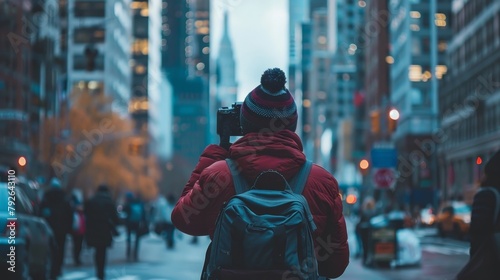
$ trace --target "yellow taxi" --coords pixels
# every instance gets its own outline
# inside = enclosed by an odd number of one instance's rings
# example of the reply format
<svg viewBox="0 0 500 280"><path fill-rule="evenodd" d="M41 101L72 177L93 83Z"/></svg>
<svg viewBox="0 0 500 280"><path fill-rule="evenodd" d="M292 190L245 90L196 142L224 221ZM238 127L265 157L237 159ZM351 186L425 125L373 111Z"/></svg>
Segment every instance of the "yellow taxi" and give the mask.
<svg viewBox="0 0 500 280"><path fill-rule="evenodd" d="M460 239L464 239L467 237L470 225L471 213L471 207L463 202L452 201L444 205L438 215L437 215L435 223L438 230L438 234L442 237L450 237Z"/></svg>

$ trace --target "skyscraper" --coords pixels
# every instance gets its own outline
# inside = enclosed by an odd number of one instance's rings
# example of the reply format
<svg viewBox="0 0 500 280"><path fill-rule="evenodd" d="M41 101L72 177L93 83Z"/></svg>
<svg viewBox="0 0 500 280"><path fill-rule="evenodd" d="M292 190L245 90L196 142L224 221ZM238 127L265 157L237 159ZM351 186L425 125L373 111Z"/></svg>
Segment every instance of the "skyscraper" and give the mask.
<svg viewBox="0 0 500 280"><path fill-rule="evenodd" d="M68 7L68 48L67 72L68 78L68 92L80 91L104 93L114 98L113 109L121 114L126 115L131 89L131 72L129 67L132 25L129 4L128 0L88 1L68 0Z"/></svg>
<svg viewBox="0 0 500 280"><path fill-rule="evenodd" d="M441 127L431 143L437 144L440 149L436 152L439 156L440 175L439 185L443 200L462 198L466 201L470 202L482 177L484 166L494 152L500 149L500 141L499 136L500 130L500 1L483 1L472 0L468 1L454 1L452 16L446 23L451 24L455 35L449 42L438 43L438 49L446 49L449 61L448 72L444 77L439 86L439 107Z"/></svg>
<svg viewBox="0 0 500 280"><path fill-rule="evenodd" d="M210 1L202 0L163 0L162 23L162 66L169 80L172 87L174 105L173 130L175 157L188 166L182 167L189 170L193 169L201 153L210 140L209 114L216 114L209 110L209 77L210 65L209 61L210 45Z"/></svg>
<svg viewBox="0 0 500 280"><path fill-rule="evenodd" d="M34 176L41 175L33 168L39 156L40 148L40 139L44 132L41 126L45 118L58 116L60 112L59 106L61 94L60 88L61 72L59 61L60 55L59 21L58 14L59 8L56 0L45 0L43 1L1 1L0 6L0 37L4 38L0 42L0 164L19 168L18 160L21 156L28 160L24 170Z"/></svg>
<svg viewBox="0 0 500 280"><path fill-rule="evenodd" d="M217 107L224 106L228 107L237 100L237 84L235 74L235 63L232 45L229 33L228 13L225 11L224 18L224 28L217 61L217 79L218 85L216 94L218 101Z"/></svg>
<svg viewBox="0 0 500 280"><path fill-rule="evenodd" d="M441 1L397 1L390 1L389 8L391 15L390 32L391 50L390 54L393 61L390 72L391 90L390 100L383 104L383 109L394 107L401 112L397 127L388 127L389 132L398 152L400 160L398 185L412 188L412 198L420 198L411 202L423 206L429 203L433 203L433 193L437 184L437 169L436 154L422 151L421 143L432 139L432 134L437 130L438 124L437 83L447 71L447 58L445 54L445 46L452 36L451 24L451 0ZM411 165L411 170L407 173L403 165L405 161ZM382 114L389 114L387 109Z"/></svg>

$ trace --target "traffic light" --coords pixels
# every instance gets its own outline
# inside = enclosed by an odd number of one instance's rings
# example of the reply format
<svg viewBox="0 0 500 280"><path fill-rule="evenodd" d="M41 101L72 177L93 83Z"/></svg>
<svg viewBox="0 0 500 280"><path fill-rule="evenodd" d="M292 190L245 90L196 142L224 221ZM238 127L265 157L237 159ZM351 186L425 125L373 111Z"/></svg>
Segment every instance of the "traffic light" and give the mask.
<svg viewBox="0 0 500 280"><path fill-rule="evenodd" d="M346 203L351 204L355 204L357 202L357 198L355 194L348 194L346 198Z"/></svg>
<svg viewBox="0 0 500 280"><path fill-rule="evenodd" d="M380 130L380 112L377 110L370 112L371 126L371 132L374 134L379 134Z"/></svg>
<svg viewBox="0 0 500 280"><path fill-rule="evenodd" d="M362 159L359 163L359 167L362 174L363 175L367 175L368 173L368 172L370 165L368 160L364 159Z"/></svg>
<svg viewBox="0 0 500 280"><path fill-rule="evenodd" d="M389 112L388 123L388 131L389 133L393 133L396 129L397 127L397 123L400 116L399 111L395 109L391 109Z"/></svg>
<svg viewBox="0 0 500 280"><path fill-rule="evenodd" d="M21 155L18 159L17 164L18 162L18 168L19 166L18 170L21 172L25 172L27 164L27 160L26 157L22 156Z"/></svg>

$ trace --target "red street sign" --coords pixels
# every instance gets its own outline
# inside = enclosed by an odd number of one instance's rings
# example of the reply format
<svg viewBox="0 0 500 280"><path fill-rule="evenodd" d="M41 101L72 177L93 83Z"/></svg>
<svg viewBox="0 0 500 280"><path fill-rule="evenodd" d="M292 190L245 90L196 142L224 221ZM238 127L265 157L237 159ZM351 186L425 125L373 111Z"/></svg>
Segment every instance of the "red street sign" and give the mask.
<svg viewBox="0 0 500 280"><path fill-rule="evenodd" d="M378 188L382 188L386 189L392 187L394 183L396 178L394 170L390 168L381 168L375 170L373 179L376 187Z"/></svg>

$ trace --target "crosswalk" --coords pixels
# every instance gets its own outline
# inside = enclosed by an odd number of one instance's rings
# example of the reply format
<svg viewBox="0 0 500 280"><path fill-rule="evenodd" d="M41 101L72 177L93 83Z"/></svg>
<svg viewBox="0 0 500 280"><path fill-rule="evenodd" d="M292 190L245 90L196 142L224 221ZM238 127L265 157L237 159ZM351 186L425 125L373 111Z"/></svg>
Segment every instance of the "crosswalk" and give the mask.
<svg viewBox="0 0 500 280"><path fill-rule="evenodd" d="M468 255L469 253L469 248L449 247L434 245L429 244L427 245L422 245L422 250L425 251L432 253L435 253L447 255Z"/></svg>
<svg viewBox="0 0 500 280"><path fill-rule="evenodd" d="M445 238L436 237L428 236L421 239L422 250L433 253L437 253L447 255L469 255L469 243L467 242Z"/></svg>

